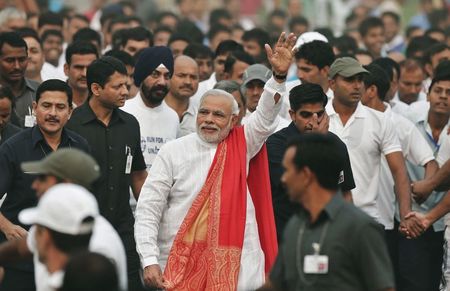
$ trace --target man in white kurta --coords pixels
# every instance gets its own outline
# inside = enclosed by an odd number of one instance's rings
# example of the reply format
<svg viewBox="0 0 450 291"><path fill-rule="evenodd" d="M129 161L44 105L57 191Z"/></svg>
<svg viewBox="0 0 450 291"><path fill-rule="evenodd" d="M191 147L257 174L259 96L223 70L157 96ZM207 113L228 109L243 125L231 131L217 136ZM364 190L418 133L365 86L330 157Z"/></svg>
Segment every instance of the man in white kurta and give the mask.
<svg viewBox="0 0 450 291"><path fill-rule="evenodd" d="M146 275L147 267L158 265L164 270L172 244L181 224L197 195L203 186L213 161L218 143L205 142L198 131L166 144L165 144L158 153L141 192L136 212L135 234L138 251L144 271L144 280L147 280ZM266 84L257 108L244 127L244 132L247 149L246 157L247 167L251 158L257 154L268 136L273 133L276 127L275 121L281 106L280 97L285 91L285 77L293 54L291 50L296 38L291 34L286 41L279 41L272 56L272 64L275 74ZM246 220L237 290L253 290L261 286L264 282L264 255L260 244L254 206L247 187ZM202 110L202 102L199 110Z"/></svg>

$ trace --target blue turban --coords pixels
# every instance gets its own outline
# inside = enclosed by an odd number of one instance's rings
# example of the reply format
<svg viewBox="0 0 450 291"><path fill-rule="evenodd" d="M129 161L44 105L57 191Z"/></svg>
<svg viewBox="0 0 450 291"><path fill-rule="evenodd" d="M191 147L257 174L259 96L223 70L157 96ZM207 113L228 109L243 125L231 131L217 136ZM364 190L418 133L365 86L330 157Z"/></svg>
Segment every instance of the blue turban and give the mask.
<svg viewBox="0 0 450 291"><path fill-rule="evenodd" d="M143 50L139 53L139 57L137 61L135 66L134 77L134 81L135 85L139 87L143 80L144 80L161 64L165 66L169 71L171 78L173 74L174 64L173 56L171 51L168 47L162 46L157 46L155 47L150 47Z"/></svg>

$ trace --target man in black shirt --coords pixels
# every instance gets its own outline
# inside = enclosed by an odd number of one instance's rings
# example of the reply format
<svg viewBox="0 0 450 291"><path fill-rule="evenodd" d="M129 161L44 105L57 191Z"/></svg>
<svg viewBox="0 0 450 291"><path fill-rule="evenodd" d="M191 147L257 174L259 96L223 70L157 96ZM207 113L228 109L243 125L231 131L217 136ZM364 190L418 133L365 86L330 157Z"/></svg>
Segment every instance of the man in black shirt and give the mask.
<svg viewBox="0 0 450 291"><path fill-rule="evenodd" d="M87 70L87 79L89 94L88 101L75 110L68 124L69 127L87 139L91 147L93 155L100 167L101 176L98 181L94 184L93 191L99 203L100 212L116 229L124 244L127 256L129 291L143 289L139 276L140 263L136 250L134 236L134 220L129 203L129 191L130 185L137 201L142 186L147 175L146 168L140 145L140 128L136 118L117 108L123 106L128 95L127 82L127 72L124 64L113 57L103 57L90 64Z"/></svg>
<svg viewBox="0 0 450 291"><path fill-rule="evenodd" d="M328 131L328 125L329 119L325 111L325 107L328 99L320 85L309 83L296 86L289 93L291 124L287 127L275 133L268 138L267 145L272 193L272 196L278 240L280 243L284 227L292 215L298 208L298 204L291 202L288 197L280 179L284 171L282 165L282 161L289 139L307 132L319 132L330 135L334 139L336 139L341 151L345 154L346 160L340 176L339 183L340 189L345 199L351 201L351 191L355 186L349 158L346 146L337 136Z"/></svg>
<svg viewBox="0 0 450 291"><path fill-rule="evenodd" d="M72 92L70 88L65 82L58 80L48 80L40 85L36 92L36 100L33 104L33 111L35 112L37 125L22 131L9 139L0 146L0 192L2 196L7 193L5 200L0 209L0 242L7 240L12 240L24 237L27 233L27 227L18 222L18 213L23 209L36 206L37 202L37 197L31 187L34 177L28 173L23 173L20 167L22 162L41 160L53 151L64 147L77 148L89 153L89 147L85 139L64 127L72 112ZM35 290L32 261L28 262L18 265L5 266L5 277L0 286L0 290Z"/></svg>
<svg viewBox="0 0 450 291"><path fill-rule="evenodd" d="M0 88L0 146L4 142L9 138L20 131L21 129L11 123L10 119L12 114L12 110L14 103L14 96L10 88L4 86Z"/></svg>

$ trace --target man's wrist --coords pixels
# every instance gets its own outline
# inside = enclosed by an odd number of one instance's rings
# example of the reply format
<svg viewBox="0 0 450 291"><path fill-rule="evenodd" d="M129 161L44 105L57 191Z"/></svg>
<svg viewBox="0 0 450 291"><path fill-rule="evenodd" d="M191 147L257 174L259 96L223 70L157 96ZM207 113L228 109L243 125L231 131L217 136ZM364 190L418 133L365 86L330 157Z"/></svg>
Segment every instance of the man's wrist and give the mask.
<svg viewBox="0 0 450 291"><path fill-rule="evenodd" d="M274 71L273 72L273 77L278 80L281 81L286 81L287 77L287 73L278 73Z"/></svg>

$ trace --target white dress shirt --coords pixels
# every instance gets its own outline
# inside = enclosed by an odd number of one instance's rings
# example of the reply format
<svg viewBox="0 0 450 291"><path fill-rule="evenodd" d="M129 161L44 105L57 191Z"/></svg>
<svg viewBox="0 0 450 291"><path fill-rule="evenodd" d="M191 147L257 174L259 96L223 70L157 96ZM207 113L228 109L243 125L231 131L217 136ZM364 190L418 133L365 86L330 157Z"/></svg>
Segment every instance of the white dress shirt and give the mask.
<svg viewBox="0 0 450 291"><path fill-rule="evenodd" d="M135 235L137 248L143 267L158 263L164 270L172 244L182 222L205 182L218 145L202 141L196 132L168 143L163 146L157 156L142 189L136 211ZM245 137L247 146L247 170L249 160L258 152L269 135L274 132L276 126L274 122L280 109L281 102L275 104L274 99L275 93L283 93L286 87L271 78L266 84L256 111L252 114L244 128ZM254 206L250 195L247 189L247 211L246 222L238 283L238 290L255 290L264 283L264 256L260 244Z"/></svg>
<svg viewBox="0 0 450 291"><path fill-rule="evenodd" d="M384 113L393 124L400 142L400 143L405 160L415 165L422 167L430 161L434 159L433 153L429 147L426 141L414 123L402 116L392 111L391 107L385 102L386 109ZM383 155L381 167L379 193L377 203L380 214L380 222L386 227L384 228L390 230L394 228L394 218L396 206L396 197L394 191L394 185L395 185L388 163Z"/></svg>
<svg viewBox="0 0 450 291"><path fill-rule="evenodd" d="M360 101L355 111L344 126L338 114L335 111L332 102L326 105L326 110L330 118L329 126L329 130L335 134L346 144L348 151L356 187L352 191L353 200L355 205L359 207L376 220L379 221L379 213L377 205L378 188L381 159L382 155L387 155L394 152L402 151L394 128L392 124L384 114L363 105Z"/></svg>

